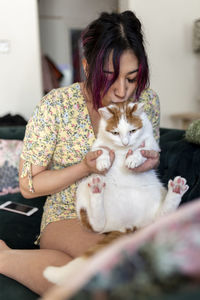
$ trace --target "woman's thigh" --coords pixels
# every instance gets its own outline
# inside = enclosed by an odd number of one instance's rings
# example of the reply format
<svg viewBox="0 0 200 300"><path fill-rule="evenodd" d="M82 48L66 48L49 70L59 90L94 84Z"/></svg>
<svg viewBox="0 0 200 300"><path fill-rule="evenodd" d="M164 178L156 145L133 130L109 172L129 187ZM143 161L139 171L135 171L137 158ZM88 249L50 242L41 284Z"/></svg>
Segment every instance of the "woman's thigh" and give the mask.
<svg viewBox="0 0 200 300"><path fill-rule="evenodd" d="M102 239L104 235L86 231L81 225L78 219L67 219L69 220L64 220L53 222L47 225L42 234L40 240L40 249L46 249L59 250L65 252L73 258L79 256L92 246Z"/></svg>

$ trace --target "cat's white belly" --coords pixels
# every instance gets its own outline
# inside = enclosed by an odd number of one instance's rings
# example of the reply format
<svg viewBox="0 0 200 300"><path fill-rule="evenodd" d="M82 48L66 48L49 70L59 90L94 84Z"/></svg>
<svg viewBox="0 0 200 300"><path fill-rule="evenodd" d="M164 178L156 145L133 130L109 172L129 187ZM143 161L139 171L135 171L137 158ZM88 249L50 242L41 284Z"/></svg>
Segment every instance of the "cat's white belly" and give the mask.
<svg viewBox="0 0 200 300"><path fill-rule="evenodd" d="M118 169L113 168L106 176L100 176L102 181L106 183L102 193L98 195L102 205L103 214L105 215L105 224L99 231L96 226L96 231L104 232L117 231L125 231L128 229L132 229L135 227L141 228L149 224L154 220L162 202L165 196L166 192L153 170L145 173L133 174L133 172L124 173ZM82 208L86 208L91 207L91 201L94 205L95 198L90 200L90 195L88 186L88 182L90 182L93 175L82 181L79 185L77 193L77 208L78 212ZM100 218L97 223L101 223L101 218Z"/></svg>
<svg viewBox="0 0 200 300"><path fill-rule="evenodd" d="M118 186L113 185L108 182L105 189L104 194L104 206L106 218L106 222L104 232L116 230L124 231L127 229L131 229L136 226L137 227L143 227L147 225L153 221L160 206L163 197L162 194L162 190L159 185L146 185L138 187L124 185L120 183Z"/></svg>

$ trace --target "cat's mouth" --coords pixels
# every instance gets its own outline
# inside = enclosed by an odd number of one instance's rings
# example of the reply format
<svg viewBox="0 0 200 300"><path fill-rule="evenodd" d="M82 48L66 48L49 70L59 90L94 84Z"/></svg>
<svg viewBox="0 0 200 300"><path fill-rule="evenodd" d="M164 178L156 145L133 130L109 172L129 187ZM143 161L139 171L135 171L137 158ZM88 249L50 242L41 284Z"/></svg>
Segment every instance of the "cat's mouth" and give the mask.
<svg viewBox="0 0 200 300"><path fill-rule="evenodd" d="M123 149L124 148L130 148L131 146L129 142L126 143L125 141L125 143L121 142L115 142L115 146L116 146Z"/></svg>

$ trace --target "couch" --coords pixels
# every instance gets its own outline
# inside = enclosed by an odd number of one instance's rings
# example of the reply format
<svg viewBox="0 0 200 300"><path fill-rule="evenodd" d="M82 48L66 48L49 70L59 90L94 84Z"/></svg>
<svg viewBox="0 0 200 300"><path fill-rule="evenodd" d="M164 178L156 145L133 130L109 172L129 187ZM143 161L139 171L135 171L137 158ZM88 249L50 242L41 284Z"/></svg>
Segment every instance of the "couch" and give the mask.
<svg viewBox="0 0 200 300"><path fill-rule="evenodd" d="M195 144L190 143L185 140L185 131L173 129L161 128L160 131L161 136L160 141L161 152L160 165L158 169L159 176L164 185L167 185L169 178L173 178L178 175L180 175L186 178L190 188L183 198L182 204L198 198L200 194L200 146ZM36 249L37 247L34 242L38 234L39 234L40 224L45 197L41 197L36 199L24 199L20 193L19 193L0 196L0 204L9 200L38 207L39 209L36 213L29 217L6 211L0 210L0 238L4 240L10 247L17 249ZM7 300L16 299L24 300L22 299L31 300L38 299L38 295L34 293L14 280L0 274L0 300ZM25 126L0 126L0 139L17 139L22 140L24 136Z"/></svg>

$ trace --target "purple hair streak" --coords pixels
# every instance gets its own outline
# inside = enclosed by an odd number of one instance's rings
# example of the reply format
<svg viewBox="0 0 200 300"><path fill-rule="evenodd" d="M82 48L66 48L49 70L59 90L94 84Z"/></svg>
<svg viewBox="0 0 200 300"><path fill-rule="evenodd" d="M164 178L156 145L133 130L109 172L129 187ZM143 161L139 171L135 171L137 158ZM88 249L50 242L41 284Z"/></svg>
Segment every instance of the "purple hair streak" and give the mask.
<svg viewBox="0 0 200 300"><path fill-rule="evenodd" d="M146 61L143 61L139 63L138 73L137 78L137 84L136 95L136 99L140 99L139 98L142 92L147 86L149 84L148 79L148 67L145 62Z"/></svg>

